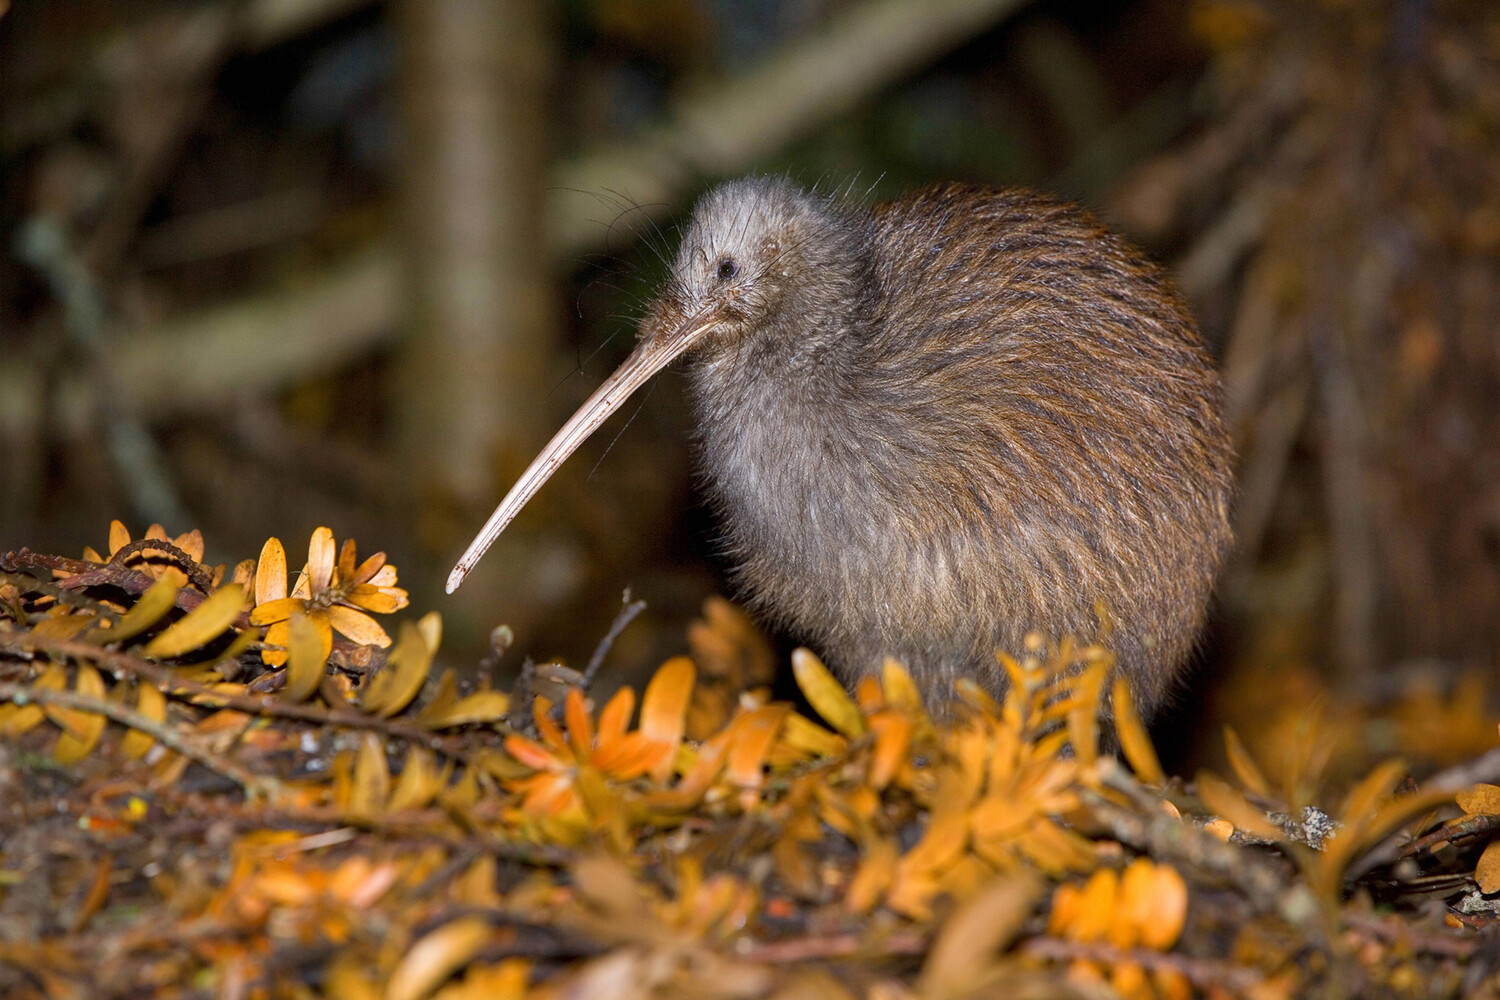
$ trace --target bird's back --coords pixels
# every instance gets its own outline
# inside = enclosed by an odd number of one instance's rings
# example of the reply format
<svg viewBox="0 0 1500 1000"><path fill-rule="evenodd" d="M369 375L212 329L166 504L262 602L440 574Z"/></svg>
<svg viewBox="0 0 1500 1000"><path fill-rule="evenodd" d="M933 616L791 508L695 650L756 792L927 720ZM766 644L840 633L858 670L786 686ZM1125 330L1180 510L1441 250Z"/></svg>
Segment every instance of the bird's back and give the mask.
<svg viewBox="0 0 1500 1000"><path fill-rule="evenodd" d="M1019 649L1027 630L1094 638L1101 605L1114 625L1109 641L1148 707L1171 687L1202 623L1212 582L1229 540L1230 449L1219 415L1220 382L1185 308L1164 274L1083 212L1029 192L947 185L850 215L850 224L866 227L872 262L869 319L852 327L815 385L767 367L758 406L765 410L765 428L708 430L709 468L732 498L722 505L748 593L850 675L875 670L887 653L903 660L929 688L948 692L955 677L966 674L998 691L1003 684L994 651Z"/></svg>

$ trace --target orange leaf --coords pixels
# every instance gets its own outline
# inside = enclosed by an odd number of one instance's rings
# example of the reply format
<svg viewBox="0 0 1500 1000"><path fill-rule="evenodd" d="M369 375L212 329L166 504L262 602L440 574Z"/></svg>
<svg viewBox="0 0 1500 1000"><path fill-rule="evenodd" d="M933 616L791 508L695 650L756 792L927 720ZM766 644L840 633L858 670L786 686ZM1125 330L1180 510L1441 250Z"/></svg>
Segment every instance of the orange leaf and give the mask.
<svg viewBox="0 0 1500 1000"><path fill-rule="evenodd" d="M1199 798L1213 813L1228 820L1240 829L1264 840L1279 841L1285 836L1284 832L1273 824L1262 811L1256 808L1239 793L1218 777L1206 771L1198 774L1195 783Z"/></svg>
<svg viewBox="0 0 1500 1000"><path fill-rule="evenodd" d="M1476 880L1482 892L1487 893L1493 893L1500 890L1500 840L1491 842L1487 845L1478 862L1475 874Z"/></svg>
<svg viewBox="0 0 1500 1000"><path fill-rule="evenodd" d="M864 735L866 730L862 714L841 683L831 674L818 657L804 646L792 652L792 663L796 682L811 705L830 726L847 737L854 739Z"/></svg>
<svg viewBox="0 0 1500 1000"><path fill-rule="evenodd" d="M363 736L355 763L351 793L347 811L350 815L361 818L372 818L383 812L390 790L390 780L389 767L380 738L373 733L366 732Z"/></svg>
<svg viewBox="0 0 1500 1000"><path fill-rule="evenodd" d="M1094 863L1093 844L1075 832L1063 828L1046 818L1038 818L1018 837L1016 842L1021 851L1047 873L1056 876L1071 872L1087 871Z"/></svg>
<svg viewBox="0 0 1500 1000"><path fill-rule="evenodd" d="M960 855L968 841L970 829L968 812L961 803L946 803L939 802L932 814L927 827L918 843L901 859L900 866L907 870L935 872L949 865Z"/></svg>
<svg viewBox="0 0 1500 1000"><path fill-rule="evenodd" d="M600 746L605 746L622 738L627 730L634 708L635 699L633 689L626 686L620 688L611 698L599 715L597 739Z"/></svg>
<svg viewBox="0 0 1500 1000"><path fill-rule="evenodd" d="M1159 787L1165 784L1166 778L1150 740L1136 710L1126 682L1123 677L1116 677L1112 691L1112 700L1115 716L1115 724L1122 751L1131 767L1143 783Z"/></svg>
<svg viewBox="0 0 1500 1000"><path fill-rule="evenodd" d="M261 626L287 620L297 611L301 610L307 605L304 600L296 598L282 598L271 600L257 605L250 614L250 621L252 625Z"/></svg>
<svg viewBox="0 0 1500 1000"><path fill-rule="evenodd" d="M176 583L166 577L159 579L137 598L136 603L108 629L96 629L87 637L90 641L115 643L134 637L150 628L163 618L174 605L179 589Z"/></svg>
<svg viewBox="0 0 1500 1000"><path fill-rule="evenodd" d="M1131 961L1119 961L1110 966L1109 985L1115 994L1127 1000L1150 1000L1152 995L1145 971L1138 963Z"/></svg>
<svg viewBox="0 0 1500 1000"><path fill-rule="evenodd" d="M106 718L103 714L71 709L53 708L47 713L64 728L53 749L53 757L61 764L76 763L88 755L97 744L105 728ZM78 695L102 701L105 695L103 679L96 669L88 662L79 662L74 689Z"/></svg>
<svg viewBox="0 0 1500 1000"><path fill-rule="evenodd" d="M326 612L328 621L331 626L357 644L385 648L391 644L391 638L378 623L363 612L339 605L331 605Z"/></svg>
<svg viewBox="0 0 1500 1000"><path fill-rule="evenodd" d="M654 808L669 810L681 810L693 807L714 782L723 766L727 753L726 731L703 747L696 760L686 772L677 786L672 790L648 794L647 801Z"/></svg>
<svg viewBox="0 0 1500 1000"><path fill-rule="evenodd" d="M39 725L49 715L39 704L30 704L6 706L15 710L9 715L0 715L0 734L13 737L24 734ZM32 681L32 687L41 690L60 691L66 689L67 679L66 669L59 663L51 661L44 669L41 675Z"/></svg>
<svg viewBox="0 0 1500 1000"><path fill-rule="evenodd" d="M278 666L286 663L288 654L285 648L289 645L290 627L289 621L283 620L272 624L267 628L264 638L265 645L282 647L278 649L262 648L261 653L263 662L270 666Z"/></svg>
<svg viewBox="0 0 1500 1000"><path fill-rule="evenodd" d="M646 687L641 706L639 730L651 740L669 747L670 751L651 772L652 778L658 782L665 781L671 774L677 751L684 733L687 708L691 700L696 674L695 664L688 656L678 656L663 663Z"/></svg>
<svg viewBox="0 0 1500 1000"><path fill-rule="evenodd" d="M924 712L922 697L910 674L901 663L887 656L882 665L882 685L886 702L892 706L903 709L914 715L919 715Z"/></svg>
<svg viewBox="0 0 1500 1000"><path fill-rule="evenodd" d="M1145 929L1155 918L1156 867L1149 858L1139 857L1129 863L1120 875L1118 905L1120 913L1108 930L1109 942L1115 947L1125 950L1135 947Z"/></svg>
<svg viewBox="0 0 1500 1000"><path fill-rule="evenodd" d="M506 737L503 744L506 751L518 761L538 771L548 771L557 769L559 762L552 752L541 744L523 736L513 734Z"/></svg>
<svg viewBox="0 0 1500 1000"><path fill-rule="evenodd" d="M664 662L647 685L643 699L639 729L654 741L671 743L681 739L686 708L691 696L697 670L692 660L686 656L676 656Z"/></svg>
<svg viewBox="0 0 1500 1000"><path fill-rule="evenodd" d="M244 595L239 585L229 584L210 595L189 613L151 640L144 649L148 656L160 658L175 657L203 645L222 634L240 614Z"/></svg>
<svg viewBox="0 0 1500 1000"><path fill-rule="evenodd" d="M569 741L576 755L581 759L585 758L593 748L594 738L593 726L581 689L571 686L565 695L564 710L564 717L567 727Z"/></svg>
<svg viewBox="0 0 1500 1000"><path fill-rule="evenodd" d="M908 760L913 728L911 716L902 711L885 710L872 715L867 721L875 737L867 780L871 788L883 789Z"/></svg>
<svg viewBox="0 0 1500 1000"><path fill-rule="evenodd" d="M118 520L112 520L109 528L108 545L109 553L111 557L121 548L130 543L131 539L128 529Z"/></svg>
<svg viewBox="0 0 1500 1000"><path fill-rule="evenodd" d="M356 544L354 538L347 538L340 549L337 564L338 576L341 582L348 583L355 570Z"/></svg>
<svg viewBox="0 0 1500 1000"><path fill-rule="evenodd" d="M160 690L150 683L142 682L138 689L137 712L158 723L163 722L166 716L166 700ZM143 757L155 742L154 738L139 730L132 729L121 742L121 749L129 757L136 759Z"/></svg>
<svg viewBox="0 0 1500 1000"><path fill-rule="evenodd" d="M782 744L791 750L810 757L830 757L843 753L847 748L847 740L793 711L786 717L781 738Z"/></svg>
<svg viewBox="0 0 1500 1000"><path fill-rule="evenodd" d="M1173 947L1179 938L1184 925L1189 896L1185 882L1174 867L1164 864L1154 866L1154 875L1148 919L1144 919L1140 926L1140 941L1146 946L1163 952Z"/></svg>
<svg viewBox="0 0 1500 1000"><path fill-rule="evenodd" d="M1481 783L1457 794L1456 799L1457 805L1467 813L1475 815L1500 815L1500 788L1495 785Z"/></svg>
<svg viewBox="0 0 1500 1000"><path fill-rule="evenodd" d="M953 682L954 693L965 703L992 717L999 717L1001 713L1001 707L999 703L975 682L972 678L961 677Z"/></svg>
<svg viewBox="0 0 1500 1000"><path fill-rule="evenodd" d="M491 690L479 690L459 700L451 702L437 710L429 711L430 706L424 706L418 721L427 728L439 729L474 723L494 722L507 714L510 709L510 697L503 692Z"/></svg>
<svg viewBox="0 0 1500 1000"><path fill-rule="evenodd" d="M1156 997L1160 1000L1192 1000L1194 992L1191 982L1186 975L1177 969L1169 967L1159 967L1152 970L1151 975Z"/></svg>
<svg viewBox="0 0 1500 1000"><path fill-rule="evenodd" d="M636 731L595 752L591 759L592 765L619 780L630 780L660 766L663 760L669 759L670 747L649 741Z"/></svg>
<svg viewBox="0 0 1500 1000"><path fill-rule="evenodd" d="M1115 916L1119 882L1117 872L1108 868L1101 868L1093 873L1084 885L1078 917L1069 928L1068 937L1073 940L1083 942L1098 941L1106 935L1111 921Z"/></svg>
<svg viewBox="0 0 1500 1000"><path fill-rule="evenodd" d="M542 696L538 696L533 699L532 706L533 721L539 736L544 743L558 751L570 754L568 743L562 728L552 716L553 702Z"/></svg>
<svg viewBox="0 0 1500 1000"><path fill-rule="evenodd" d="M732 725L729 749L726 764L726 772L732 784L744 789L758 789L763 781L762 768L773 741L791 707L783 703L764 706L744 713Z"/></svg>
<svg viewBox="0 0 1500 1000"><path fill-rule="evenodd" d="M456 971L474 958L492 937L493 933L487 921L477 916L466 916L443 925L416 942L398 962L386 985L385 1000L423 1000Z"/></svg>
<svg viewBox="0 0 1500 1000"><path fill-rule="evenodd" d="M1047 927L1047 933L1054 936L1062 936L1066 934L1069 927L1078 919L1081 912L1083 897L1081 888L1072 884L1064 883L1057 886L1053 894Z"/></svg>
<svg viewBox="0 0 1500 1000"><path fill-rule="evenodd" d="M854 685L853 698L862 715L870 715L887 707L886 698L880 680L872 675L867 674L860 677Z"/></svg>
<svg viewBox="0 0 1500 1000"><path fill-rule="evenodd" d="M1000 877L957 909L945 922L931 945L918 980L919 991L924 996L961 996L980 989L993 969L996 953L1010 944L1020 933L1043 890L1042 880L1024 870Z"/></svg>
<svg viewBox="0 0 1500 1000"><path fill-rule="evenodd" d="M181 534L174 540L174 544L181 549L195 561L201 563L204 555L204 541L200 529L192 529L191 531Z"/></svg>
<svg viewBox="0 0 1500 1000"><path fill-rule="evenodd" d="M386 564L387 557L385 552L377 552L366 559L356 567L347 582L357 586L365 584L372 584L373 579Z"/></svg>
<svg viewBox="0 0 1500 1000"><path fill-rule="evenodd" d="M1396 785L1407 771L1406 765L1398 758L1392 758L1381 763L1346 795L1339 818L1347 825L1359 825L1367 822L1374 814L1382 801L1392 796Z"/></svg>
<svg viewBox="0 0 1500 1000"><path fill-rule="evenodd" d="M287 568L284 548L278 538L272 537L265 542L256 566L254 590L255 602L257 606L287 597Z"/></svg>
<svg viewBox="0 0 1500 1000"><path fill-rule="evenodd" d="M403 621L400 631L400 639L388 657L385 667L371 678L360 700L361 708L368 713L389 717L404 709L420 691L430 671L433 653L416 625Z"/></svg>
<svg viewBox="0 0 1500 1000"><path fill-rule="evenodd" d="M312 594L317 594L326 589L331 581L335 559L335 542L331 530L326 527L319 527L314 531L309 544L307 569L308 583Z"/></svg>
<svg viewBox="0 0 1500 1000"><path fill-rule="evenodd" d="M894 841L886 837L873 837L863 845L861 860L845 894L845 906L849 911L859 914L866 913L873 908L890 885L894 875L899 850Z"/></svg>
<svg viewBox="0 0 1500 1000"><path fill-rule="evenodd" d="M323 647L322 634L315 623L306 615L298 611L289 619L288 656L285 684L281 692L282 699L295 703L305 701L316 692L325 674L327 655Z"/></svg>
<svg viewBox="0 0 1500 1000"><path fill-rule="evenodd" d="M441 790L445 779L445 773L437 771L432 753L424 748L414 746L409 748L403 768L391 793L387 808L393 812L409 809L420 809L432 801Z"/></svg>
<svg viewBox="0 0 1500 1000"><path fill-rule="evenodd" d="M1224 730L1226 752L1230 765L1243 786L1251 792L1264 798L1269 798L1271 794L1269 783L1255 763L1252 757L1232 727L1225 725Z"/></svg>
<svg viewBox="0 0 1500 1000"><path fill-rule="evenodd" d="M408 602L385 589L369 584L354 585L346 591L344 601L368 612L387 614L397 611L406 606Z"/></svg>
<svg viewBox="0 0 1500 1000"><path fill-rule="evenodd" d="M431 655L435 656L441 646L442 630L442 622L441 615L435 611L429 611L418 619L416 626L418 631Z"/></svg>

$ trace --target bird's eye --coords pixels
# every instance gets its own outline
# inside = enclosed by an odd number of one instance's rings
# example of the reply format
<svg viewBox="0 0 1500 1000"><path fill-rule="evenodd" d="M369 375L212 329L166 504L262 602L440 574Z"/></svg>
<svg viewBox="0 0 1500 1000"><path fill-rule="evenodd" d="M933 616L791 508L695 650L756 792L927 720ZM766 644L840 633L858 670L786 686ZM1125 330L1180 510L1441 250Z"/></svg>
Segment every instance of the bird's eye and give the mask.
<svg viewBox="0 0 1500 1000"><path fill-rule="evenodd" d="M727 281L736 276L739 270L738 264L731 258L725 258L719 262L716 273L719 281Z"/></svg>

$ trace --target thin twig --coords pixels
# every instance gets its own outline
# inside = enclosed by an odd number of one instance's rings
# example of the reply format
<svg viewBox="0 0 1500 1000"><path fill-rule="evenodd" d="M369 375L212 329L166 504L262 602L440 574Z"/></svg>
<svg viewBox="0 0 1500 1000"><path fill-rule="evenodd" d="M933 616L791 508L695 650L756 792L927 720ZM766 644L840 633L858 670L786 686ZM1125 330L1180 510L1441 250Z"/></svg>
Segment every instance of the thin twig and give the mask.
<svg viewBox="0 0 1500 1000"><path fill-rule="evenodd" d="M539 866L562 867L576 859L575 851L554 845L506 840L485 829L485 836L476 836L473 828L481 825L472 817L462 817L461 830L444 827L443 820L455 820L453 811L439 807L403 811L376 816L351 817L346 811L332 807L312 807L292 808L275 803L269 805L232 803L216 797L185 793L171 789L160 789L155 794L171 804L174 813L188 813L244 828L311 830L351 827L388 839L440 844L453 850L493 854L497 859Z"/></svg>
<svg viewBox="0 0 1500 1000"><path fill-rule="evenodd" d="M1424 849L1445 839L1457 839L1483 832L1500 822L1500 817L1476 817L1478 822L1445 827L1416 840L1408 840L1404 830L1398 830L1385 838L1346 868L1345 880L1353 880L1383 865L1393 863L1403 857L1410 857ZM1478 757L1435 774L1422 783L1422 793L1444 793L1454 795L1477 784L1500 780L1500 749L1493 749Z"/></svg>
<svg viewBox="0 0 1500 1000"><path fill-rule="evenodd" d="M870 959L896 955L924 955L932 942L924 935L908 932L893 934L875 941L869 940L866 935L850 933L792 938L770 942L755 947L740 955L743 960L753 963L782 964L797 963L810 960L855 957Z"/></svg>
<svg viewBox="0 0 1500 1000"><path fill-rule="evenodd" d="M110 563L116 565L124 565L124 560L131 555L149 550L160 552L171 557L188 578L190 582L206 595L213 591L213 583L205 567L188 553L171 542L158 539L142 538L123 545L110 556Z"/></svg>
<svg viewBox="0 0 1500 1000"><path fill-rule="evenodd" d="M1500 747L1489 751L1478 757L1434 774L1421 782L1422 791L1442 791L1456 794L1478 784L1500 782Z"/></svg>
<svg viewBox="0 0 1500 1000"><path fill-rule="evenodd" d="M156 578L142 571L111 562L100 563L32 552L27 547L0 555L0 570L27 574L40 585L45 582L26 571L62 572L70 575L49 585L69 591L77 591L96 586L112 586L138 597L156 582ZM174 605L184 611L191 611L205 600L207 594L184 588L179 590ZM250 628L248 615L242 614L236 621L240 628ZM51 593L39 586L38 592Z"/></svg>
<svg viewBox="0 0 1500 1000"><path fill-rule="evenodd" d="M1143 948L1121 949L1108 944L1065 940L1051 937L1040 937L1027 940L1019 948L1025 955L1056 961L1084 960L1101 964L1108 968L1115 968L1125 963L1131 963L1148 970L1175 970L1199 988L1226 988L1240 994L1247 993L1264 983L1264 975L1253 969L1224 962L1192 958L1176 953L1160 952Z"/></svg>
<svg viewBox="0 0 1500 1000"><path fill-rule="evenodd" d="M609 651L621 633L647 606L644 600L631 601L628 588L622 596L623 605L607 632L596 648L581 676L579 686L585 693L589 690Z"/></svg>
<svg viewBox="0 0 1500 1000"><path fill-rule="evenodd" d="M295 719L321 725L372 730L426 747L445 756L466 762L469 753L445 739L416 725L359 712L352 709L322 709L310 704L296 704L276 699L226 693L181 677L169 668L129 654L102 648L86 642L23 633L12 635L0 635L0 650L23 651L42 650L60 655L86 660L148 680L167 693L179 696L190 696L194 703L217 708L229 708L255 715Z"/></svg>
<svg viewBox="0 0 1500 1000"><path fill-rule="evenodd" d="M77 591L68 589L55 582L45 581L26 573L18 572L6 572L0 569L0 583L12 585L21 593L37 593L52 597L59 603L92 611L102 619L117 620L123 616L122 612L111 606Z"/></svg>
<svg viewBox="0 0 1500 1000"><path fill-rule="evenodd" d="M1140 812L1125 809L1101 795L1087 791L1083 793L1094 816L1110 830L1115 839L1149 853L1154 857L1175 860L1209 873L1236 886L1261 911L1275 913L1306 932L1310 941L1321 944L1326 938L1319 904L1305 884L1288 884L1288 874L1251 849L1226 843L1161 810L1159 800L1139 784L1113 758L1103 757L1096 763L1097 773L1104 785L1129 797Z"/></svg>
<svg viewBox="0 0 1500 1000"><path fill-rule="evenodd" d="M32 703L57 706L104 716L148 735L164 746L239 784L248 795L269 799L274 798L281 787L276 779L258 776L230 760L185 738L174 729L122 704L95 698L73 691L48 689L20 683L0 682L0 700L22 705Z"/></svg>

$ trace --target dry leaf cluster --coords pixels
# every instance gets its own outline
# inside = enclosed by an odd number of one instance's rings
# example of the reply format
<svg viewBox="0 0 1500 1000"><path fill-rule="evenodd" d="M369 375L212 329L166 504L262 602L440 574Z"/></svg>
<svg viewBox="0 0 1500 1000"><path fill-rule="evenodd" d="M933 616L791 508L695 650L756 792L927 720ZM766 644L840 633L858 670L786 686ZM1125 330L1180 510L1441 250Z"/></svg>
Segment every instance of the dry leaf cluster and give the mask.
<svg viewBox="0 0 1500 1000"><path fill-rule="evenodd" d="M106 557L91 550L78 560L20 550L0 556L0 985L8 997L446 998L489 997L1224 997L1500 995L1479 934L1498 919L1487 893L1500 879L1500 748L1482 754L1418 783L1399 759L1377 765L1334 802L1307 771L1266 771L1236 733L1225 734L1231 780L1203 771L1189 785L1165 775L1106 649L1035 637L1018 656L998 655L1011 687L1001 702L960 681L957 710L934 718L902 665L890 660L848 692L807 649L789 664L806 705L771 700L772 656L744 615L717 599L639 696L626 687L599 705L581 685L501 693L434 669L442 634L436 614L398 625L394 643L375 617L407 606L392 566L319 528L294 584L279 540L233 570L203 566L201 536L130 538L116 523Z"/></svg>

